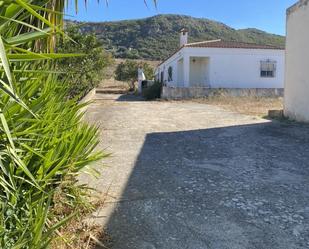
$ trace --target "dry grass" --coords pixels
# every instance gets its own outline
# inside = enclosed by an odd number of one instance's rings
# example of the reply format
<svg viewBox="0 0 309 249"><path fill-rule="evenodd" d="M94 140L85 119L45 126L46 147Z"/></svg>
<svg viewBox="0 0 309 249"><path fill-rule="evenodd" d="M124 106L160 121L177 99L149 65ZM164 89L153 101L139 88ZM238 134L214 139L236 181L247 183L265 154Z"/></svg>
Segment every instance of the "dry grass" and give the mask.
<svg viewBox="0 0 309 249"><path fill-rule="evenodd" d="M283 109L283 98L279 97L256 97L252 96L248 97L236 97L220 95L221 96L215 96L202 99L193 100L199 103L203 103L206 104L219 106L224 109L243 114L255 116L264 117L268 115L268 110L279 110Z"/></svg>
<svg viewBox="0 0 309 249"><path fill-rule="evenodd" d="M136 59L138 60L132 60L134 61L143 63L147 63L154 68L155 68L159 65L161 61L154 61L150 60L138 59L140 60ZM127 60L125 59L115 59L115 67L122 62L124 62Z"/></svg>
<svg viewBox="0 0 309 249"><path fill-rule="evenodd" d="M101 89L116 89L129 90L129 84L125 82L115 80L113 76L112 78L102 80L98 88Z"/></svg>
<svg viewBox="0 0 309 249"><path fill-rule="evenodd" d="M105 233L101 226L92 224L92 225L82 222L79 218L69 223L66 227L62 229L57 233L58 237L52 242L51 249L84 249L105 248L109 248L108 246L111 242L109 235Z"/></svg>
<svg viewBox="0 0 309 249"><path fill-rule="evenodd" d="M98 209L103 207L104 203L100 202L97 202L93 204L94 209L87 209L79 210L78 214L67 224L56 232L55 236L56 236L51 245L51 249L86 249L105 248L109 248L109 245L111 245L111 238L105 231L103 227L94 223L90 223L89 221L85 221L85 217L88 217L92 214L93 210Z"/></svg>
<svg viewBox="0 0 309 249"><path fill-rule="evenodd" d="M106 248L111 244L111 239L102 226L98 225L94 222L87 220L94 212L103 208L106 202L107 198L109 198L108 190L106 193L102 194L89 190L81 188L78 186L73 185L73 191L79 191L73 194L78 197L74 205L71 205L67 193L67 189L60 187L56 192L54 198L54 206L51 212L53 215L53 220L50 221L51 225L72 214L75 214L71 220L67 224L56 231L54 240L52 242L51 249L83 249ZM74 178L70 181L76 181Z"/></svg>

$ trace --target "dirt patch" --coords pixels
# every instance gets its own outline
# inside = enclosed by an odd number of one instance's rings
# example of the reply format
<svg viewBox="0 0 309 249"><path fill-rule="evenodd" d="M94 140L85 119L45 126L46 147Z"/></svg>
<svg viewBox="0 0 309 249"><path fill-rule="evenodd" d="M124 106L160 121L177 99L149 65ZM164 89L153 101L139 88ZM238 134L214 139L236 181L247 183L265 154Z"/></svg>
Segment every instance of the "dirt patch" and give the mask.
<svg viewBox="0 0 309 249"><path fill-rule="evenodd" d="M195 102L219 106L227 110L243 114L254 116L264 117L268 115L268 110L279 110L283 109L283 97L242 97L220 96L215 96L213 97L205 98L201 99L197 99L193 100Z"/></svg>
<svg viewBox="0 0 309 249"><path fill-rule="evenodd" d="M129 87L128 83L115 80L112 76L112 78L102 80L102 81L98 87L100 89L119 89L128 90L129 88Z"/></svg>
<svg viewBox="0 0 309 249"><path fill-rule="evenodd" d="M54 208L51 211L53 216L50 222L51 226L59 222L66 217L72 216L72 218L62 227L56 230L54 236L55 236L51 244L51 249L83 249L106 248L111 245L111 238L102 226L98 225L93 222L89 222L87 218L92 216L95 211L98 211L104 208L106 202L109 198L108 192L101 194L95 191L88 191L81 185L81 190L76 189L76 191L81 191L77 201L78 203L75 208L72 207L65 191L61 189L57 190L54 200L55 204Z"/></svg>

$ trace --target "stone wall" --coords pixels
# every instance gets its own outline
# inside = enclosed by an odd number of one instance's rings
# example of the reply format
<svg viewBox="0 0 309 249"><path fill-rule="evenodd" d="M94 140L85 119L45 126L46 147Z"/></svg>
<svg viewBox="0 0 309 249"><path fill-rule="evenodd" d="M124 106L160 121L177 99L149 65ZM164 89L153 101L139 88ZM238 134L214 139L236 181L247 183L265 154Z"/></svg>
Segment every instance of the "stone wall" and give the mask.
<svg viewBox="0 0 309 249"><path fill-rule="evenodd" d="M197 88L199 87L193 88L173 87L168 87L164 86L162 90L162 93L161 98L166 99L183 99L198 98L207 96L209 93L209 88Z"/></svg>
<svg viewBox="0 0 309 249"><path fill-rule="evenodd" d="M266 97L283 97L284 93L284 88L256 88L252 89L234 88L228 89L206 88L201 88L197 87L193 88L169 87L163 87L162 94L162 99L182 99L199 98L218 95L221 95L237 97L245 96Z"/></svg>

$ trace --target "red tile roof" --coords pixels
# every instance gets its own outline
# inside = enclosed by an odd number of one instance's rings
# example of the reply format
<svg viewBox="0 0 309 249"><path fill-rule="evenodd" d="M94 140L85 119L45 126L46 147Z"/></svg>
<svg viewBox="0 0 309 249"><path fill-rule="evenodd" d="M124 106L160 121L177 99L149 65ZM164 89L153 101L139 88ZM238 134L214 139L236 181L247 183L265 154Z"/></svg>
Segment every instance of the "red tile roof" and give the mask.
<svg viewBox="0 0 309 249"><path fill-rule="evenodd" d="M189 47L206 48L231 48L250 49L266 49L285 50L283 49L285 48L276 46L268 45L262 45L250 43L246 43L233 41L211 40L213 41L208 41L192 43L186 44L185 47Z"/></svg>
<svg viewBox="0 0 309 249"><path fill-rule="evenodd" d="M160 63L158 66L162 65L162 64L174 55L179 52L182 48L186 47L199 48L229 48L250 49L266 49L279 50L283 50L286 48L282 47L275 46L269 45L261 45L252 43L248 43L232 41L224 41L220 39L216 40L213 40L200 42L190 43L189 43L179 48L173 53Z"/></svg>

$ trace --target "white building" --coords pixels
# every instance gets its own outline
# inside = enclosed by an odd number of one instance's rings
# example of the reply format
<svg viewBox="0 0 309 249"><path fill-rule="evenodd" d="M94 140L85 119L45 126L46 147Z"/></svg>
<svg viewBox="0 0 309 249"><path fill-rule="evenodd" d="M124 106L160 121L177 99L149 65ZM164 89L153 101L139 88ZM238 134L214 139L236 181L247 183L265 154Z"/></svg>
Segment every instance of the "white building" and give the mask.
<svg viewBox="0 0 309 249"><path fill-rule="evenodd" d="M302 0L287 10L287 30L286 53L285 97L284 101L285 109L285 116L295 120L309 122L309 33L308 29L309 19L309 0Z"/></svg>
<svg viewBox="0 0 309 249"><path fill-rule="evenodd" d="M284 86L284 61L285 53L283 48L276 47L272 46L216 40L192 43L188 43L188 34L187 30L183 29L180 35L180 48L173 54L161 63L156 70L156 79L164 83L167 88L203 88L254 89L282 89Z"/></svg>

